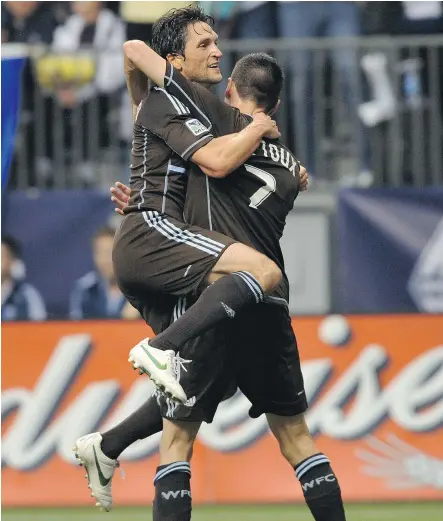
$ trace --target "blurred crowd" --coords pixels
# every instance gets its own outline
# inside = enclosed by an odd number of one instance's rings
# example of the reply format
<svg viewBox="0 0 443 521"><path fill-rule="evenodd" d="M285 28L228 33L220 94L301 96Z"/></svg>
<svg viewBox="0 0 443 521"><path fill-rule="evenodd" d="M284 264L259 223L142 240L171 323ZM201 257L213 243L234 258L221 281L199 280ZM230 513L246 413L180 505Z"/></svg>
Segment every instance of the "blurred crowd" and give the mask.
<svg viewBox="0 0 443 521"><path fill-rule="evenodd" d="M74 1L68 2L4 1L1 5L2 43L27 44L30 57L23 72L22 109L10 187L69 187L69 183L60 185L57 177L69 170L74 187L97 186L97 170L104 165L108 170L117 165L114 179L125 180L122 164L128 168L132 126L130 105L125 86L122 46L126 39L150 41L154 21L171 8L186 6L189 2ZM199 3L214 17L223 52L223 41L247 39L352 37L366 35L443 34L443 1L406 2L309 2L223 1ZM386 55L374 52L361 57L353 47L340 46L323 56L337 74L339 81L331 80L330 68L321 77L343 104L348 125L348 138L353 140L355 164L353 182L362 185L372 183L372 171L369 129L393 117L396 104L395 94L390 83ZM326 140L318 140L318 87L314 80L319 64L307 48L301 45L283 55L287 79L286 103L279 120L285 137L292 144L315 180L318 172L327 171L326 161L319 165L319 146L324 153ZM135 317L119 291L113 275L111 256L113 229L104 226L91 240L95 269L78 280L72 290L69 315L71 319ZM2 240L2 320L42 320L46 318L45 303L36 288L27 283L20 245L13 237L5 236ZM416 57L402 56L406 64L401 72L406 100L413 109L420 101L420 89L427 89L427 56L418 49ZM336 108L325 105L321 125L326 135L336 133L334 118L329 116ZM228 77L238 53L226 53L222 61L224 77ZM110 178L105 176L103 186L109 186ZM257 39L257 50L265 50ZM25 174L26 186L19 180ZM438 60L443 65L440 48Z"/></svg>
<svg viewBox="0 0 443 521"><path fill-rule="evenodd" d="M91 241L91 249L94 268L75 281L69 296L69 310L66 318L73 320L96 319L133 319L139 317L138 312L125 300L118 287L114 275L112 259L112 250L115 228L105 225L97 230ZM4 234L1 240L1 295L2 299L1 316L2 321L40 321L51 318L48 314L46 305L40 291L27 281L26 266L23 258L21 245L15 237Z"/></svg>
<svg viewBox="0 0 443 521"><path fill-rule="evenodd" d="M122 44L127 39L150 40L153 22L167 10L186 5L190 2L94 2L23 2L7 1L2 3L2 42L29 44L31 57L25 69L20 130L11 183L12 187L25 187L18 180L26 169L26 185L70 187L69 183L57 183L61 171L71 171L72 187L105 185L110 177L98 183L98 171L106 163L108 170L127 163L129 147L132 137L131 115L123 71ZM368 129L392 117L395 109L395 96L386 71L386 55L373 53L365 60L351 47L336 47L326 56L311 53L302 48L283 55L287 75L286 108L278 118L283 128L283 136L295 149L313 175L328 170L328 161L323 149L328 148L328 140L318 140L319 132L327 135L340 134L341 146L352 140L355 169L366 180L372 169ZM410 2L301 2L223 1L199 3L215 18L222 51L224 41L241 39L351 37L365 35L443 34L443 1ZM421 86L417 74L426 79L426 57L417 56L402 72L406 96L418 98ZM223 64L225 79L229 76L238 53L225 53ZM344 127L335 124L335 96L343 107ZM318 147L322 148L323 162L319 161ZM266 50L259 43L256 50ZM328 95L334 101L328 106Z"/></svg>

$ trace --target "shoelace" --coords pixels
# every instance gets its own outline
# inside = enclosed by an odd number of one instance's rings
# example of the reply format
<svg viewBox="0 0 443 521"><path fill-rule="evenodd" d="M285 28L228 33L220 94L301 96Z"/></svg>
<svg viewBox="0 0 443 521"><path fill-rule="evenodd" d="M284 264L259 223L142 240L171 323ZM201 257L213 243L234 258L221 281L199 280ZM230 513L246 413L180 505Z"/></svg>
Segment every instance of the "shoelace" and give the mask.
<svg viewBox="0 0 443 521"><path fill-rule="evenodd" d="M186 363L190 363L192 361L181 358L178 353L172 360L173 368L175 374L178 381L180 378L181 370L183 369L187 373L187 369L184 364Z"/></svg>
<svg viewBox="0 0 443 521"><path fill-rule="evenodd" d="M118 459L115 464L115 468L119 468L121 478L124 479L126 478L126 475L124 470L119 461Z"/></svg>

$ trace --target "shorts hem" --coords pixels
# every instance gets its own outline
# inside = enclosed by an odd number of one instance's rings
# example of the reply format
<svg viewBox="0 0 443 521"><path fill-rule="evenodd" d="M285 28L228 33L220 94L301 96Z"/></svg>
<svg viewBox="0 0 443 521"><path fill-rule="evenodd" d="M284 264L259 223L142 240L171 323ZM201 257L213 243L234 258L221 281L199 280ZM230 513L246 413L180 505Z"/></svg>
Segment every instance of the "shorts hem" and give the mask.
<svg viewBox="0 0 443 521"><path fill-rule="evenodd" d="M305 412L308 408L308 404L306 399L303 399L288 403L286 402L269 402L265 404L258 406L252 405L249 411L249 416L254 419L262 415L267 413L274 414L278 416L296 416L301 414Z"/></svg>
<svg viewBox="0 0 443 521"><path fill-rule="evenodd" d="M160 412L163 419L174 421L178 421L190 423L204 422L208 424L212 423L215 415L215 410L212 415L203 413L196 413L192 411L189 416L184 416L182 417L178 414L172 418L167 416L166 413Z"/></svg>

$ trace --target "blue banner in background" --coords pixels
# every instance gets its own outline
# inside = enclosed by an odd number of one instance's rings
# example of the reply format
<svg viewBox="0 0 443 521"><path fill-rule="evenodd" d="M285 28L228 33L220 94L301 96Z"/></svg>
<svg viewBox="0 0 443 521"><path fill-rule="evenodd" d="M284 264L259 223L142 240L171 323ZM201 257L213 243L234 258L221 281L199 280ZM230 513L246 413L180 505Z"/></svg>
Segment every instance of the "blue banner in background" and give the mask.
<svg viewBox="0 0 443 521"><path fill-rule="evenodd" d="M338 222L340 261L340 278L341 312L371 313L408 312L420 311L434 313L443 312L443 189L439 188L346 190L339 195Z"/></svg>
<svg viewBox="0 0 443 521"><path fill-rule="evenodd" d="M14 149L14 145L20 108L21 74L26 58L2 58L1 63L1 73L2 77L1 92L1 142L2 190L7 186L9 171Z"/></svg>
<svg viewBox="0 0 443 521"><path fill-rule="evenodd" d="M380 313L420 311L434 313L443 312L443 189L392 189L344 190L339 197L338 215L340 290L339 311L349 313ZM28 281L38 289L44 298L50 318L67 317L70 295L75 281L93 268L91 240L98 228L107 223L114 213L108 192L89 190L56 190L45 192L9 192L7 203L4 207L3 231L17 238L22 246Z"/></svg>
<svg viewBox="0 0 443 521"><path fill-rule="evenodd" d="M26 192L10 191L8 195L8 202L2 225L3 232L13 235L21 243L28 281L40 291L47 306L49 318L60 318L68 316L69 297L75 281L93 268L91 240L97 229L108 222L113 213L113 207L108 192L88 190L56 190L32 194Z"/></svg>

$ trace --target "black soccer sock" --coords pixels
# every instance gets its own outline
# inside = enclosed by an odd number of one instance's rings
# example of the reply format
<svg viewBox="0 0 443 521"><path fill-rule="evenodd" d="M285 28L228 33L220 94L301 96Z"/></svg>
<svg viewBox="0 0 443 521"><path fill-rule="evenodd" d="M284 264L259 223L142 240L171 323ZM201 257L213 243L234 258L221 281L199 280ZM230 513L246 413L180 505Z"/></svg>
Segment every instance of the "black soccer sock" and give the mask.
<svg viewBox="0 0 443 521"><path fill-rule="evenodd" d="M338 481L330 465L328 458L323 453L318 453L304 460L294 468L296 476L299 480L302 487L305 500L315 520L316 521L346 521L345 512Z"/></svg>
<svg viewBox="0 0 443 521"><path fill-rule="evenodd" d="M171 325L154 339L150 343L154 348L179 350L180 346L201 335L226 319L234 318L237 312L246 305L252 303L260 303L263 299L263 291L257 280L249 272L241 271L222 277L205 289L195 304Z"/></svg>
<svg viewBox="0 0 443 521"><path fill-rule="evenodd" d="M155 491L155 496L153 504L153 521L191 521L192 503L190 484L191 471L189 463L185 461L179 461L170 464L157 467L157 472L154 479Z"/></svg>
<svg viewBox="0 0 443 521"><path fill-rule="evenodd" d="M159 406L155 396L153 396L129 416L115 427L102 434L101 449L106 456L112 459L117 459L124 450L137 440L144 439L162 430L163 426Z"/></svg>

